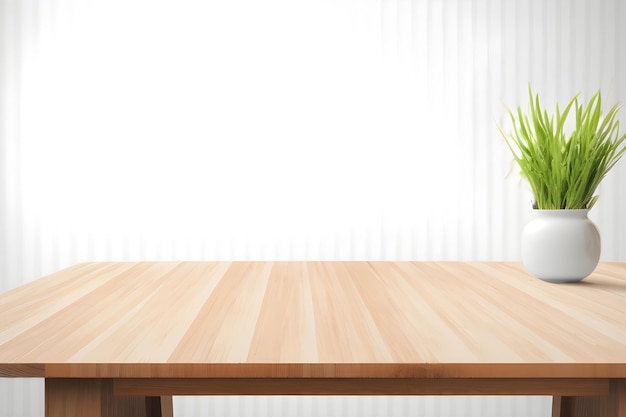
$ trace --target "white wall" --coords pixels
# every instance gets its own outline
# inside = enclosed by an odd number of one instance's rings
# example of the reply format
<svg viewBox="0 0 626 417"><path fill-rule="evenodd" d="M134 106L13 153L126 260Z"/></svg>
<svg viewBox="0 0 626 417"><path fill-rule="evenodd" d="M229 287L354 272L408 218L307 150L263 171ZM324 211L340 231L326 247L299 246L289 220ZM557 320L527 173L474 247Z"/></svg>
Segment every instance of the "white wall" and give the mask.
<svg viewBox="0 0 626 417"><path fill-rule="evenodd" d="M511 162L495 125L507 123L505 106L525 105L528 82L547 103L566 100L579 91L587 98L600 87L606 103L626 102L626 83L618 77L626 72L626 5L618 0L470 0L294 0L238 1L56 0L0 0L0 290L6 290L83 260L262 259L518 260L520 231L530 215L530 196L515 175L506 180ZM368 415L495 416L550 415L548 398L206 398L176 399L177 415L286 415L299 406L301 415ZM623 192L626 170L624 161L604 181L599 202L590 214L603 232L603 260L626 260L626 197ZM42 381L0 380L0 416L42 416Z"/></svg>

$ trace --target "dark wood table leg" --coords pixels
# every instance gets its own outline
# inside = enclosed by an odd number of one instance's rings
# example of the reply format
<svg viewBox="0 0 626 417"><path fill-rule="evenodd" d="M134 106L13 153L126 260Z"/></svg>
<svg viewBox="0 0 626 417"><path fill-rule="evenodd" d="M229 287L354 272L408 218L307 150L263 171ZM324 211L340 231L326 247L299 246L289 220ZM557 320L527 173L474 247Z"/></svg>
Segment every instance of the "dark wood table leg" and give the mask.
<svg viewBox="0 0 626 417"><path fill-rule="evenodd" d="M173 405L171 396L149 397L135 396L137 397L113 396L113 381L109 379L66 379L46 378L45 383L45 417L173 417Z"/></svg>
<svg viewBox="0 0 626 417"><path fill-rule="evenodd" d="M553 397L552 417L626 417L626 380L622 379L614 379L610 381L610 394L606 397Z"/></svg>

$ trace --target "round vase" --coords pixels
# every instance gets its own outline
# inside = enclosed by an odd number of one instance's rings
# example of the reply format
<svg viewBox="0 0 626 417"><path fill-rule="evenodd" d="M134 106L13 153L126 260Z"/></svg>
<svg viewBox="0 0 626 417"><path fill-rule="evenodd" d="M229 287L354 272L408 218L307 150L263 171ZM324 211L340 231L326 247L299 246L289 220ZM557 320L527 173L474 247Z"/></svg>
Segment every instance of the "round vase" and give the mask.
<svg viewBox="0 0 626 417"><path fill-rule="evenodd" d="M525 227L522 234L522 260L525 267L536 277L545 281L560 283L575 282L579 281L591 274L598 264L601 250L601 240L597 226L588 217L588 208L579 210L533 210L533 218Z"/></svg>

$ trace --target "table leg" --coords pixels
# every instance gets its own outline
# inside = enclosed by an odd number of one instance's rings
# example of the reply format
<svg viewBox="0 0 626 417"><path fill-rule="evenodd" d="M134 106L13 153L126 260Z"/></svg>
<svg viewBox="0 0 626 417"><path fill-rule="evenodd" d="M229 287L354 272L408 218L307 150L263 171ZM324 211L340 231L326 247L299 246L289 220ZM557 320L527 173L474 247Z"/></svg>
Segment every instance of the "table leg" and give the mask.
<svg viewBox="0 0 626 417"><path fill-rule="evenodd" d="M109 379L66 379L46 378L45 383L45 413L46 417L130 417L173 417L172 396L148 397L119 397L113 395L113 381Z"/></svg>
<svg viewBox="0 0 626 417"><path fill-rule="evenodd" d="M552 417L626 417L626 380L620 379L615 379L610 381L610 394L606 397L553 397Z"/></svg>

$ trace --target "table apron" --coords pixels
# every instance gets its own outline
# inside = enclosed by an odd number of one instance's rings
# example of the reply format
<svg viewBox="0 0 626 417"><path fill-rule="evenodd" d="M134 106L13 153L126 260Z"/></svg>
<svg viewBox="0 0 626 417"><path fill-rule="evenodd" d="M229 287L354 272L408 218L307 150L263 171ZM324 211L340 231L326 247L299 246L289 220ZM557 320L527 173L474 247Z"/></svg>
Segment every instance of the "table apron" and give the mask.
<svg viewBox="0 0 626 417"><path fill-rule="evenodd" d="M427 378L188 378L122 378L113 380L113 390L115 396L207 395L541 395L564 396L609 396L610 379L604 378L443 378L439 379Z"/></svg>

